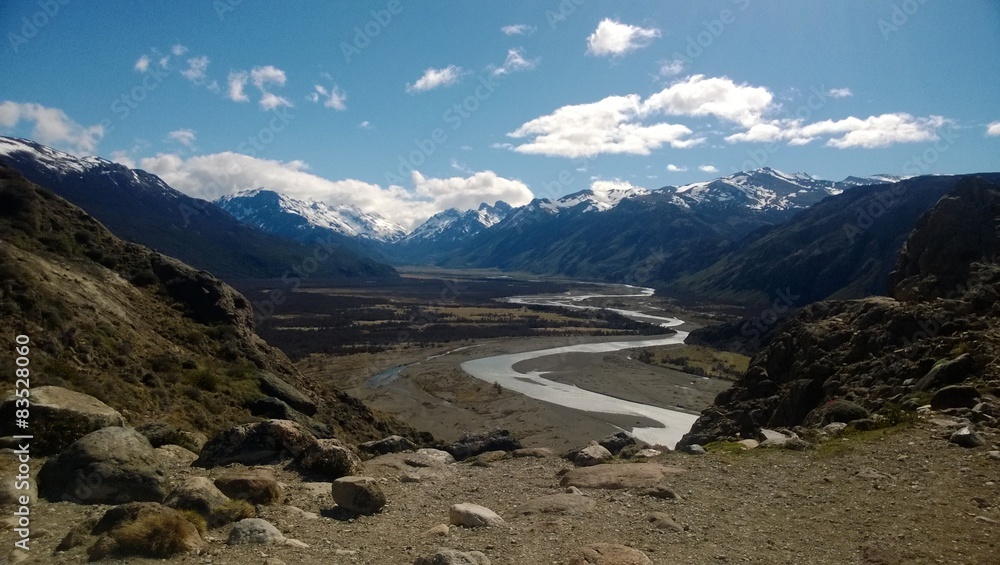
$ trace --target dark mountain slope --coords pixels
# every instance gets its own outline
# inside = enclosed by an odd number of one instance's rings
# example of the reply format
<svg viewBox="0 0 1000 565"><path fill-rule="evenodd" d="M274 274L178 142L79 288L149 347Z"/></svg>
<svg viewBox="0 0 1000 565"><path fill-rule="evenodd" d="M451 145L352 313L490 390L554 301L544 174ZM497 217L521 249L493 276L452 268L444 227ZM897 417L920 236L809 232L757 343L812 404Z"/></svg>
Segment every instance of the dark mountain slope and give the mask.
<svg viewBox="0 0 1000 565"><path fill-rule="evenodd" d="M305 265L316 264L310 275L321 278L395 276L392 268L343 249L336 240L326 245L308 245L268 234L240 222L214 204L190 197L169 187L157 176L94 157L79 158L23 139L0 137L0 161L18 170L29 180L48 188L87 211L120 237L139 243L224 278L277 278Z"/></svg>
<svg viewBox="0 0 1000 565"><path fill-rule="evenodd" d="M254 419L245 406L263 397L262 374L269 373L312 395L319 406L315 418L342 438L372 438L394 431L415 435L407 426L371 411L345 394L319 383L306 382L283 353L262 341L254 332L254 317L248 300L212 275L114 236L92 216L49 191L29 182L14 170L0 164L0 332L9 337L26 334L31 340L32 386L57 385L90 394L121 411L131 425L161 419L185 429L211 434L235 423ZM0 368L6 375L14 375L13 358L6 354Z"/></svg>

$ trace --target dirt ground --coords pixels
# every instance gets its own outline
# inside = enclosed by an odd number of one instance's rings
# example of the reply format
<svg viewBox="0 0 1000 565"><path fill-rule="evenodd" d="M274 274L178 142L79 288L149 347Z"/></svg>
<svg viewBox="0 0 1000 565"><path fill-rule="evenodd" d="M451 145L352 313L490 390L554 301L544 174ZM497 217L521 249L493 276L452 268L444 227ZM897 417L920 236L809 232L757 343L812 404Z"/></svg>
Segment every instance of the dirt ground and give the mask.
<svg viewBox="0 0 1000 565"><path fill-rule="evenodd" d="M611 490L582 489L595 503L593 509L570 515L559 513L517 516L514 508L541 496L563 492L558 474L569 465L557 457L500 460L483 467L459 462L440 475L417 482L400 482L401 472L368 461L367 472L382 477L389 502L381 514L349 519L335 511L327 483L303 483L295 473L272 467L287 488L284 505L258 507L259 515L310 547L225 545L229 527L211 531L206 553L173 558L177 563L262 564L273 556L288 564L409 564L441 547L485 552L493 565L564 564L579 546L595 542L621 543L642 550L656 564L745 563L775 565L828 564L902 565L909 564L998 564L1000 533L1000 462L987 456L1000 438L987 434L987 446L967 450L948 444L941 436L947 430L927 418L910 428L863 438L835 439L811 451L765 450L692 456L670 452L657 461L684 470L663 480L683 500L663 500L644 495L641 489ZM54 564L85 563L83 549L53 556L52 550L71 527L87 514L103 512L107 507L41 503L32 507L34 541L25 563ZM427 535L429 528L448 522L449 505L462 502L481 503L506 519L504 526L480 529L452 527L446 535ZM678 531L657 529L648 519L652 512L666 513L684 529ZM11 563L12 532L3 531L1 558ZM221 470L177 470L174 479L190 474L219 474ZM150 563L163 561L134 559L128 563Z"/></svg>

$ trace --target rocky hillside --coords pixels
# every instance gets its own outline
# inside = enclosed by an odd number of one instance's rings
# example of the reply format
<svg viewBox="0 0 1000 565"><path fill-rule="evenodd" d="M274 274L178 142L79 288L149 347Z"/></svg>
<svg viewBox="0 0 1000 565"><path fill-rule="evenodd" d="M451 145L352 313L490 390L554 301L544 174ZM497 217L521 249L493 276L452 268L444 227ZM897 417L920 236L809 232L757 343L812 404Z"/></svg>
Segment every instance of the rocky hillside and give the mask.
<svg viewBox="0 0 1000 565"><path fill-rule="evenodd" d="M792 427L862 420L861 428L898 422L907 412L930 401L932 406L956 409L976 423L993 426L1000 424L1000 407L996 396L1000 391L1000 267L994 261L1000 251L1000 186L973 177L964 181L922 217L908 240L891 277L893 298L820 302L807 306L778 329L768 345L753 360L747 372L702 415L681 444L702 444L717 440L756 436L762 428Z"/></svg>
<svg viewBox="0 0 1000 565"><path fill-rule="evenodd" d="M0 328L13 349L13 336L24 334L31 338L32 386L56 385L92 395L120 411L131 425L158 420L188 431L209 434L234 423L256 419L254 414L298 419L318 434L366 439L396 430L413 435L407 427L375 413L336 390L305 382L284 354L263 342L254 332L254 316L249 300L210 274L118 238L87 213L45 189L26 181L17 171L0 165ZM4 355L1 370L8 375L14 375L13 357Z"/></svg>

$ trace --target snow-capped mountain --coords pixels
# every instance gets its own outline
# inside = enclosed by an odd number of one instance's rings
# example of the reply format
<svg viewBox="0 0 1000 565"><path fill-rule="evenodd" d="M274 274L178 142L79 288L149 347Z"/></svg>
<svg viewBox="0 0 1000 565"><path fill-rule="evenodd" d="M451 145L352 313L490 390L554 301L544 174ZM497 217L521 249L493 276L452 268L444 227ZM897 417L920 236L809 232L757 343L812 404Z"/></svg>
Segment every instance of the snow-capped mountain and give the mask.
<svg viewBox="0 0 1000 565"><path fill-rule="evenodd" d="M594 211L603 212L612 209L625 199L650 194L649 190L631 186L628 182L610 181L598 181L589 189L561 197L553 202L545 198L539 205L544 209L555 211L585 205L584 211Z"/></svg>
<svg viewBox="0 0 1000 565"><path fill-rule="evenodd" d="M241 221L266 231L301 240L309 240L317 235L316 230L327 230L343 236L385 243L398 241L407 234L403 228L375 213L365 212L351 205L330 206L322 202L299 200L262 188L243 191L217 199L215 203Z"/></svg>
<svg viewBox="0 0 1000 565"><path fill-rule="evenodd" d="M412 243L430 241L444 242L449 241L456 241L467 238L500 222L511 212L512 208L507 202L497 201L493 206L484 202L475 210L460 211L454 208L445 210L434 215L419 226L405 238L405 243Z"/></svg>
<svg viewBox="0 0 1000 565"><path fill-rule="evenodd" d="M315 249L300 242L264 232L241 222L211 202L189 196L169 186L156 175L96 157L80 157L20 138L0 137L0 162L18 171L27 179L50 190L83 209L123 239L141 244L224 278L277 278L288 272L289 264L298 264L315 253ZM328 258L317 267L316 275L327 278L350 276L396 276L392 268L344 249L330 249Z"/></svg>
<svg viewBox="0 0 1000 565"><path fill-rule="evenodd" d="M700 182L674 188L671 190L694 208L702 209L713 208L737 208L767 212L773 212L807 208L830 196L840 194L847 188L855 185L818 179L803 173L788 174L766 167L757 170L742 172L705 182Z"/></svg>

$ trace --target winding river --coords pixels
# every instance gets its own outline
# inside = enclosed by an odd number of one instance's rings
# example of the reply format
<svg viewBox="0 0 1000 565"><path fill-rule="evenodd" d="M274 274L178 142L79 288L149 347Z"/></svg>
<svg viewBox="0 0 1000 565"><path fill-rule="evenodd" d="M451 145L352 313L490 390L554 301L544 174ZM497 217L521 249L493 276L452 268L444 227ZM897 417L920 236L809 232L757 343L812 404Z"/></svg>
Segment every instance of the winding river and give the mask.
<svg viewBox="0 0 1000 565"><path fill-rule="evenodd" d="M683 343L689 332L677 331L672 335L642 340L579 344L519 353L499 355L467 361L461 364L461 368L471 376L542 401L595 414L610 414L640 416L658 422L660 427L635 427L628 431L642 441L655 445L664 445L672 448L689 429L697 418L694 414L629 401L582 389L570 384L561 383L543 378L546 373L535 371L524 373L514 370L514 365L520 362L547 356L571 353L605 353L626 349ZM628 294L599 294L564 296L526 296L512 297L505 300L516 304L558 306L581 309L598 309L581 303L585 300L599 298L650 297L655 290L647 288L626 287ZM633 319L650 323L657 323L663 327L674 327L684 324L682 320L621 309L608 309Z"/></svg>

